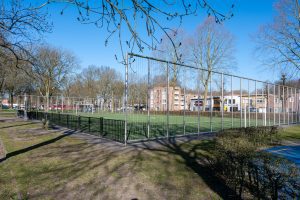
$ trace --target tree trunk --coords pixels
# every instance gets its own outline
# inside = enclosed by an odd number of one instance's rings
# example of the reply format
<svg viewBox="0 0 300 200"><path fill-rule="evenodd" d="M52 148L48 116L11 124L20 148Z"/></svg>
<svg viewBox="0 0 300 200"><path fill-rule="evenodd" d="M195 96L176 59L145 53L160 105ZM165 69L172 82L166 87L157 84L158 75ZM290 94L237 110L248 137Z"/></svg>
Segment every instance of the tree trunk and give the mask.
<svg viewBox="0 0 300 200"><path fill-rule="evenodd" d="M114 93L112 91L112 96L111 107L111 111L113 114L114 110Z"/></svg>
<svg viewBox="0 0 300 200"><path fill-rule="evenodd" d="M2 110L2 94L0 94L0 110Z"/></svg>
<svg viewBox="0 0 300 200"><path fill-rule="evenodd" d="M45 111L48 112L49 108L49 92L46 92L46 107Z"/></svg>
<svg viewBox="0 0 300 200"><path fill-rule="evenodd" d="M208 72L208 76L206 80L205 79L204 88L205 86L204 94L204 98L202 106L202 110L205 111L206 103L207 99L208 91L209 82L211 74L212 73Z"/></svg>
<svg viewBox="0 0 300 200"><path fill-rule="evenodd" d="M13 96L13 92L10 92L10 107L13 108L13 100L14 100Z"/></svg>
<svg viewBox="0 0 300 200"><path fill-rule="evenodd" d="M0 83L0 110L2 110L2 101L3 93L4 79L2 79L2 81Z"/></svg>

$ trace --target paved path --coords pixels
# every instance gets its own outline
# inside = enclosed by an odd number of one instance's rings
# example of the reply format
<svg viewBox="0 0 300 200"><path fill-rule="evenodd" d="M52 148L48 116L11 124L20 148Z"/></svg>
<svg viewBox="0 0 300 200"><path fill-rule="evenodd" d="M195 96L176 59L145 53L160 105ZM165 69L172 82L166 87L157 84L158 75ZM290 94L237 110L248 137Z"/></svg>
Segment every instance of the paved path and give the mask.
<svg viewBox="0 0 300 200"><path fill-rule="evenodd" d="M281 156L293 162L300 168L300 145L298 144L299 145L282 146L278 146L267 149L266 151L273 153L273 154Z"/></svg>

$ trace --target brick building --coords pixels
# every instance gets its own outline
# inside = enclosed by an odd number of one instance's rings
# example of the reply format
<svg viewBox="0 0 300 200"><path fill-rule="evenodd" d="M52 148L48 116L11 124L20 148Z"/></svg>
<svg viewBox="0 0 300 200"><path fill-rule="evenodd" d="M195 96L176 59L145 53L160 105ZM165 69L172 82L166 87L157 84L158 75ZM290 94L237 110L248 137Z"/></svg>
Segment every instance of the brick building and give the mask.
<svg viewBox="0 0 300 200"><path fill-rule="evenodd" d="M167 111L167 98L169 101L169 110L172 111L189 110L190 104L190 100L195 96L192 94L188 93L184 95L184 92L182 88L178 86L173 87L169 87L167 95L167 87L157 86L150 90L150 109L156 111Z"/></svg>

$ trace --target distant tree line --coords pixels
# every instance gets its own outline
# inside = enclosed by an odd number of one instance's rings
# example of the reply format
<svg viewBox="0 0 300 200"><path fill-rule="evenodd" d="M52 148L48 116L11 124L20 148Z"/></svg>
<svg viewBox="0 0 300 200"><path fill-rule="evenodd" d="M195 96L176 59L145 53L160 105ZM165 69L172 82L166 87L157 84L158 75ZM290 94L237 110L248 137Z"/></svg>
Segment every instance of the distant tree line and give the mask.
<svg viewBox="0 0 300 200"><path fill-rule="evenodd" d="M93 65L76 72L75 71L79 66L78 60L74 54L66 50L62 50L46 44L36 46L34 51L30 52L33 57L30 60L30 62L22 62L17 68L13 66L16 62L16 58L2 59L3 68L0 68L0 81L0 95L8 94L12 108L14 97L18 95L23 95L26 93L29 95L43 96L48 108L50 96L61 95L68 97L79 97L102 98L105 104L112 99L122 99L124 88L124 81L120 73L116 71L116 69L106 66L97 66Z"/></svg>

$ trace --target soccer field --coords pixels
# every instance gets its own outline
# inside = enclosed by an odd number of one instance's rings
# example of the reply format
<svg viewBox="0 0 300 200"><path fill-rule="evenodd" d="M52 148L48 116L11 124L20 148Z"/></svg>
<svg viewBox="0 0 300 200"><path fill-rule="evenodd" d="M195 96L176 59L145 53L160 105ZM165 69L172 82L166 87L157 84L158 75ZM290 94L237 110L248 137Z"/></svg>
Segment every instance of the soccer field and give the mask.
<svg viewBox="0 0 300 200"><path fill-rule="evenodd" d="M195 133L220 131L222 128L222 117L211 116L204 116L200 114L200 118L196 115L169 115L169 116L161 114L151 114L149 119L147 113L129 113L127 117L128 123L128 140L135 140L160 137L180 135L191 134ZM256 124L255 119L248 118L247 121L239 119L241 113L234 113L234 117L228 116L223 118L223 129L232 128L236 128L241 126L255 126ZM119 120L125 120L125 113L99 112L101 113L78 113L79 116L85 117L98 118L102 117L106 119ZM256 125L260 126L263 125L263 120L258 120ZM199 119L200 123L197 123ZM68 113L71 114L76 114L74 113Z"/></svg>

